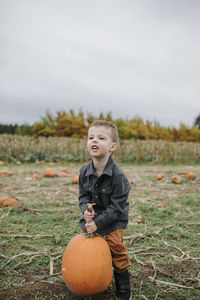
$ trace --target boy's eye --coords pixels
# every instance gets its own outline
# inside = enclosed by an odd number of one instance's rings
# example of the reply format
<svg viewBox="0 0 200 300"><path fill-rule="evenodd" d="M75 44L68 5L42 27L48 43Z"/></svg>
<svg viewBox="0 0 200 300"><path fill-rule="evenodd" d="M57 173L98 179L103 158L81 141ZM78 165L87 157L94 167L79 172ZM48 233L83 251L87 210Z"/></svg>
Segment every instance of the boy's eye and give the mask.
<svg viewBox="0 0 200 300"><path fill-rule="evenodd" d="M104 140L104 137L100 137L101 140Z"/></svg>
<svg viewBox="0 0 200 300"><path fill-rule="evenodd" d="M93 139L93 137L88 137L89 140Z"/></svg>

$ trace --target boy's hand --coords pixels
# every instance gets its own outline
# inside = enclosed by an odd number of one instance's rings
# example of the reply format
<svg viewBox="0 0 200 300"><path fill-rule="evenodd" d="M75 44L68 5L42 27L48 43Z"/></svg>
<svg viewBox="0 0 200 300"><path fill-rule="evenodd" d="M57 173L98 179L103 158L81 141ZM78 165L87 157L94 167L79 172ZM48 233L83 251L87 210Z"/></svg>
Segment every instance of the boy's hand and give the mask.
<svg viewBox="0 0 200 300"><path fill-rule="evenodd" d="M94 210L92 208L92 212L89 212L87 209L84 213L84 215L83 215L86 222L87 223L88 223L92 222L95 214Z"/></svg>
<svg viewBox="0 0 200 300"><path fill-rule="evenodd" d="M85 224L86 230L87 228L87 233L90 234L91 234L97 230L97 227L94 221L91 222L90 220L90 222Z"/></svg>

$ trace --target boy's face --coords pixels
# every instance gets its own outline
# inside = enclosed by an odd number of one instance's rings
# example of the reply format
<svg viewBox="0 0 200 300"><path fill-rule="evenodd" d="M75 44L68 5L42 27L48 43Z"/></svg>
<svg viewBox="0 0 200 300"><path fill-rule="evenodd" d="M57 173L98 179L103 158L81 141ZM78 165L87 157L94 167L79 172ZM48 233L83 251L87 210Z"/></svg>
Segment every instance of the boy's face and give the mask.
<svg viewBox="0 0 200 300"><path fill-rule="evenodd" d="M112 154L111 153L115 151L117 147L117 145L112 139L112 133L111 128L108 128L104 126L92 126L94 127L90 127L88 133L88 137L87 148L92 157L97 158L101 158L108 157Z"/></svg>

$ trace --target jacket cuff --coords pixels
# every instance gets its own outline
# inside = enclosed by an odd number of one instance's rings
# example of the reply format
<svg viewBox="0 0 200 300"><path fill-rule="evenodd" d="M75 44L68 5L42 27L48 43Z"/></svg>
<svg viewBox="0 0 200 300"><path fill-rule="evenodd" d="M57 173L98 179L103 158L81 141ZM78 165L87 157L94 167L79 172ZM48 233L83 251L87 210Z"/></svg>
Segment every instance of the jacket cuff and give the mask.
<svg viewBox="0 0 200 300"><path fill-rule="evenodd" d="M82 204L80 207L80 208L83 214L88 208L87 204Z"/></svg>

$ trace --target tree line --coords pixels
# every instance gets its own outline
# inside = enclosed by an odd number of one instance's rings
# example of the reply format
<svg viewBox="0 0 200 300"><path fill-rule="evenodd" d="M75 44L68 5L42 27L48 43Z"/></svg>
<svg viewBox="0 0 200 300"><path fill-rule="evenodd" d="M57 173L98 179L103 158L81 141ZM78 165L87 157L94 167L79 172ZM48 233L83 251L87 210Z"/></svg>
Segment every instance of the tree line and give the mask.
<svg viewBox="0 0 200 300"><path fill-rule="evenodd" d="M39 122L35 122L33 125L23 124L24 125L12 124L7 125L3 124L0 124L0 134L8 134L27 135L37 137L41 136L48 137L52 136L63 137L68 137L83 138L87 136L87 131L90 124L96 119L104 119L113 122L118 128L120 139L129 139L152 140L179 141L196 142L200 142L200 115L196 117L193 126L189 127L182 123L178 128L161 126L159 122L144 121L139 117L135 117L131 119L121 119L123 118L113 119L110 112L105 114L101 113L95 118L90 112L86 115L80 110L77 114L71 109L68 111L58 111L54 117L48 110L45 115Z"/></svg>
<svg viewBox="0 0 200 300"><path fill-rule="evenodd" d="M0 134L12 134L23 135L27 135L31 136L34 135L34 125L25 124L21 125L15 124L0 124Z"/></svg>

